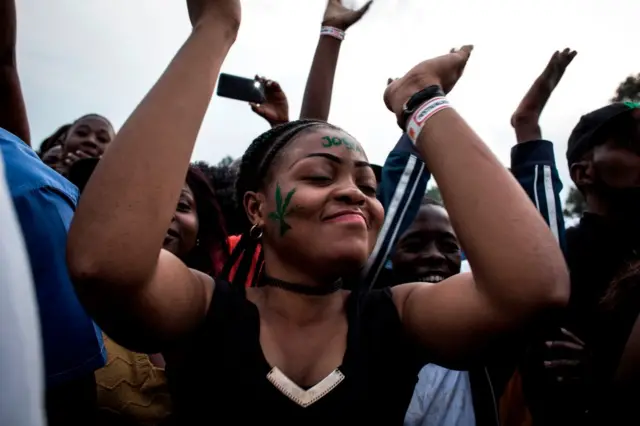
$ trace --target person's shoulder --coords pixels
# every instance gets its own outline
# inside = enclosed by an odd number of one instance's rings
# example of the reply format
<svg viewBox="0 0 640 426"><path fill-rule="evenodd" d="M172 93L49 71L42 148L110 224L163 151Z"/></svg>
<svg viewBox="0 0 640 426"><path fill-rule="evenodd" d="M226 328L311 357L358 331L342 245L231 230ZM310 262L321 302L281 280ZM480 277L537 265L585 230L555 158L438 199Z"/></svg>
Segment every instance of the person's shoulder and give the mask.
<svg viewBox="0 0 640 426"><path fill-rule="evenodd" d="M247 310L253 304L247 299L245 286L235 285L224 280L215 278L215 286L209 309L209 318L221 321L226 321L230 318L240 317L244 316Z"/></svg>
<svg viewBox="0 0 640 426"><path fill-rule="evenodd" d="M398 313L393 299L391 286L367 291L360 291L356 290L351 293L350 297L352 300L352 307L357 309L359 315L366 317L370 320L375 319L375 321L387 321L385 320L399 321Z"/></svg>
<svg viewBox="0 0 640 426"><path fill-rule="evenodd" d="M78 200L78 189L64 177L43 163L33 150L16 136L0 127L0 149L4 157L7 181L11 197L27 196L29 192L45 188L49 188L63 196L74 206Z"/></svg>
<svg viewBox="0 0 640 426"><path fill-rule="evenodd" d="M592 233L592 226L586 221L580 220L572 226L566 229L565 234L565 238L567 246L567 250L570 252L586 248L587 247L581 247L588 242L587 241Z"/></svg>

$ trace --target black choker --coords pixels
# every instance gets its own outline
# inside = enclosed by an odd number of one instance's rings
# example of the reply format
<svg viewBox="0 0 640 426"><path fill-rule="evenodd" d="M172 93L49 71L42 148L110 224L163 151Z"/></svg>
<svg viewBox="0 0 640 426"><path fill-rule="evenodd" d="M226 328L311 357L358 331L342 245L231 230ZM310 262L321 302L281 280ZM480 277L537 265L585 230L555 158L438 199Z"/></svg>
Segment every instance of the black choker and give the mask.
<svg viewBox="0 0 640 426"><path fill-rule="evenodd" d="M265 275L262 276L261 281L262 285L267 286L271 286L281 288L284 290L300 294L316 296L321 296L334 293L342 287L342 280L338 280L331 284L319 286L309 286L301 284L287 282Z"/></svg>

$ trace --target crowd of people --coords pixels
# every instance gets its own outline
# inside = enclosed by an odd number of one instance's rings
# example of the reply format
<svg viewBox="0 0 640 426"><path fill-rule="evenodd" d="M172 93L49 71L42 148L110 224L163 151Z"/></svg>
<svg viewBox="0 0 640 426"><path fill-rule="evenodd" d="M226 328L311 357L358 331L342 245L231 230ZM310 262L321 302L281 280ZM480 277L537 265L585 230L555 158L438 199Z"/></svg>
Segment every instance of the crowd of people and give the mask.
<svg viewBox="0 0 640 426"><path fill-rule="evenodd" d="M0 424L15 426L66 425L133 426L278 423L286 425L363 424L437 426L635 425L640 351L640 233L634 219L640 212L640 104L611 103L584 115L571 132L566 157L573 182L585 198L587 210L575 226L565 230L553 142L543 139L538 118L577 52L567 48L555 52L510 119L516 136L509 167L504 167L446 98L461 77L474 48L471 44L419 63L399 79L390 79L381 99L398 125L400 138L381 167L370 163L361 144L345 130L327 122L340 49L349 28L365 16L372 2L352 11L339 0L328 0L298 119L291 119L286 95L279 83L257 75L265 90L265 102L250 107L272 127L252 141L242 157L223 167L189 160L221 68L241 25L241 0L186 0L193 30L155 85L118 130L102 115L90 113L58 128L34 151L16 64L16 0L0 0L0 175L0 210L3 226L0 248L0 375ZM437 179L443 202L425 196L430 177Z"/></svg>

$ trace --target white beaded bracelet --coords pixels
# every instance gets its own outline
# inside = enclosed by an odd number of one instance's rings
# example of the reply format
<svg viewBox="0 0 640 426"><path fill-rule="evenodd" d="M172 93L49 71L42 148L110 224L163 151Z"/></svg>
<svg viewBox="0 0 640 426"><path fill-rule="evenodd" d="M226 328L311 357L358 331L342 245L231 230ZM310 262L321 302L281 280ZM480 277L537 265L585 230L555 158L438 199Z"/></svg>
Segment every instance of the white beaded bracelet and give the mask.
<svg viewBox="0 0 640 426"><path fill-rule="evenodd" d="M326 26L322 26L321 29L321 33L320 31L321 36L329 36L337 39L341 41L344 40L345 36L345 31L339 29L334 27Z"/></svg>

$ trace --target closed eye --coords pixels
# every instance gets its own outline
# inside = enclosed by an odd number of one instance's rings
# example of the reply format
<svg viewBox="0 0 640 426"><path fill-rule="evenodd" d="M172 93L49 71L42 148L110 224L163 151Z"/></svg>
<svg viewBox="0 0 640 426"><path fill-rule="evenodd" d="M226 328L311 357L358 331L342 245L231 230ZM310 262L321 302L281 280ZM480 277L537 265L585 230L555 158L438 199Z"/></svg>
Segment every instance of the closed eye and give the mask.
<svg viewBox="0 0 640 426"><path fill-rule="evenodd" d="M304 179L306 180L314 182L324 182L331 181L331 178L327 176L309 176Z"/></svg>
<svg viewBox="0 0 640 426"><path fill-rule="evenodd" d="M188 203L184 202L179 202L177 206L177 210L183 212L190 211L191 207Z"/></svg>
<svg viewBox="0 0 640 426"><path fill-rule="evenodd" d="M451 241L444 241L440 243L443 251L448 252L456 252L460 250L459 245Z"/></svg>
<svg viewBox="0 0 640 426"><path fill-rule="evenodd" d="M375 196L376 194L376 188L372 186L365 185L361 185L360 187L361 191L367 195L371 196Z"/></svg>

